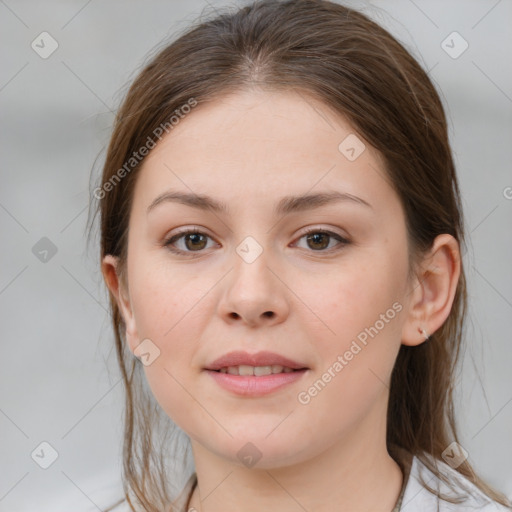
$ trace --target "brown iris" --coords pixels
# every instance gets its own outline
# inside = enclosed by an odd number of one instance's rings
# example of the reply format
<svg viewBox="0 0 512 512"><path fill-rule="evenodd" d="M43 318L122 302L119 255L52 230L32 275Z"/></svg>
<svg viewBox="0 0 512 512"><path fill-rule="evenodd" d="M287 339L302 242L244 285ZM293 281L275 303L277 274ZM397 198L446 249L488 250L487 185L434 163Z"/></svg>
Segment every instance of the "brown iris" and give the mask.
<svg viewBox="0 0 512 512"><path fill-rule="evenodd" d="M320 244L320 247L316 246L311 248L322 249L323 249L327 247L329 243L329 235L325 233L322 233L318 232L320 233L315 233L307 235L307 240L309 244L312 240L314 244ZM322 243L322 238L323 236L323 241L326 243Z"/></svg>
<svg viewBox="0 0 512 512"><path fill-rule="evenodd" d="M185 236L185 244L187 248L188 249L193 251L196 250L200 250L205 248L207 242L206 238L207 237L203 235L198 233L190 233L186 235ZM188 242L189 242L192 241L193 246L190 246ZM201 244L205 244L203 245L194 245L198 243Z"/></svg>

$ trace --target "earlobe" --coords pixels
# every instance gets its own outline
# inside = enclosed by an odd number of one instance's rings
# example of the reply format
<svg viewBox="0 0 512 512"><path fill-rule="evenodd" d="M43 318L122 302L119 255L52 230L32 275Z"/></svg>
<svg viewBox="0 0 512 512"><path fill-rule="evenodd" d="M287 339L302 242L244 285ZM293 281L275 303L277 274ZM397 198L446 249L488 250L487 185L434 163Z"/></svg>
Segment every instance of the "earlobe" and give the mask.
<svg viewBox="0 0 512 512"><path fill-rule="evenodd" d="M107 255L103 258L102 265L102 273L106 284L112 296L114 297L119 308L125 325L126 333L126 340L132 352L138 344L138 336L131 304L128 293L119 272L119 258L112 255Z"/></svg>
<svg viewBox="0 0 512 512"><path fill-rule="evenodd" d="M448 317L453 303L461 270L460 251L458 241L449 234L442 234L435 239L431 249L420 266L421 270L411 288L408 315L402 329L402 345L415 346L428 341L432 334L441 327Z"/></svg>

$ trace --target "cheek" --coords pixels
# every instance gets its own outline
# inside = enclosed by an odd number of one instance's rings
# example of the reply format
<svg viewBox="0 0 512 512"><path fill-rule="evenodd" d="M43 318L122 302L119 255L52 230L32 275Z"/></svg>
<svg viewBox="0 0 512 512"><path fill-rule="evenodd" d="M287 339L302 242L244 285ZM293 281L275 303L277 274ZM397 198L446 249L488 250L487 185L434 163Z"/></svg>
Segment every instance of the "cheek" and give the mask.
<svg viewBox="0 0 512 512"><path fill-rule="evenodd" d="M311 397L320 415L322 411L330 411L329 403L336 403L341 406L334 411L348 411L361 412L383 391L387 385L400 345L402 298L401 291L405 282L406 260L398 251L384 258L379 250L380 255L374 254L337 270L323 280L323 295L312 291L303 299L322 321L322 328L317 330L308 329L311 342L318 357L318 366L314 375L317 385L305 399ZM316 386L312 379L308 384Z"/></svg>
<svg viewBox="0 0 512 512"><path fill-rule="evenodd" d="M186 341L194 336L195 328L199 329L201 322L208 318L204 313L204 304L202 300L207 290L209 280L168 268L164 263L139 259L139 264L130 278L134 285L131 295L136 324L141 339L146 337L154 340L163 350L168 350L180 340Z"/></svg>
<svg viewBox="0 0 512 512"><path fill-rule="evenodd" d="M332 300L325 311L323 319L336 334L329 332L316 335L310 330L311 341L318 356L318 363L311 378L305 382L296 399L299 409L306 419L304 423L312 437L314 432L321 432L327 438L340 436L361 424L368 415L376 412L375 406L379 412L375 417L376 422L385 416L385 396L389 388L389 380L400 346L401 321L400 316L401 307L386 287L360 286L368 283L363 279L366 274L361 276L358 289L348 287L354 276L331 288Z"/></svg>
<svg viewBox="0 0 512 512"><path fill-rule="evenodd" d="M189 272L180 272L172 271L160 263L139 260L134 256L132 260L133 271L129 278L133 312L140 342L148 338L152 342L158 355L150 365L143 367L147 381L156 400L172 420L182 428L186 427L188 432L198 422L190 420L194 410L191 406L194 402L187 390L193 391L190 383L192 367L191 362L197 349L197 343L211 318L207 293L214 283L200 276L192 277Z"/></svg>
<svg viewBox="0 0 512 512"><path fill-rule="evenodd" d="M311 309L319 317L307 316L316 320L321 319L323 326L316 342L323 347L341 349L348 343L376 323L379 331L397 332L396 310L400 307L393 308L394 303L401 300L404 281L400 258L370 256L340 266L319 280L313 280L298 293L306 304L311 305ZM385 315L383 328L381 315ZM395 264L390 263L394 260Z"/></svg>

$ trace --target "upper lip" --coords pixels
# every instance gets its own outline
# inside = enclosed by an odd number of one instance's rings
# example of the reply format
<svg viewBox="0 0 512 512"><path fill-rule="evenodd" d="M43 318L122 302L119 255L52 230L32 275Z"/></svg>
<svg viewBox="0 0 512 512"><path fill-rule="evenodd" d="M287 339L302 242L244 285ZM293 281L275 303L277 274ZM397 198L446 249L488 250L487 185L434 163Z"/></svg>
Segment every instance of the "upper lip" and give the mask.
<svg viewBox="0 0 512 512"><path fill-rule="evenodd" d="M294 369L300 369L307 368L305 365L278 354L267 351L262 351L252 354L242 351L233 351L222 356L216 359L205 367L206 370L219 370L225 367L244 365L253 366L263 366L280 365L284 367L288 367Z"/></svg>

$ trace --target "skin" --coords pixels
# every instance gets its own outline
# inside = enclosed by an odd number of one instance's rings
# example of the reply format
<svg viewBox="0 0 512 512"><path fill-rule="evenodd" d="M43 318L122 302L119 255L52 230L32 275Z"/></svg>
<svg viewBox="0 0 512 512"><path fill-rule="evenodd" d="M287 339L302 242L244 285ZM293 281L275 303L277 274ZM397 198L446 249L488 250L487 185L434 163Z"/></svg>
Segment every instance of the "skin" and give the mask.
<svg viewBox="0 0 512 512"><path fill-rule="evenodd" d="M189 506L206 512L279 510L283 512L348 510L390 512L397 501L402 483L402 472L386 450L386 416L391 372L401 344L418 345L426 341L419 328L433 334L444 322L450 311L460 271L458 243L450 235L440 235L418 266L412 279L408 278L408 247L404 213L398 196L388 182L380 154L358 135L367 147L355 161L349 161L337 146L354 130L345 119L310 96L251 90L231 94L195 108L149 153L138 176L130 218L126 284L119 277L116 257L106 255L102 269L107 284L120 306L126 326L126 338L132 352L147 338L160 350L160 356L143 369L155 397L168 416L190 436L199 484ZM305 364L309 369L301 380L271 394L256 398L238 397L219 387L201 368L231 350L271 350ZM324 374L360 334L397 302L403 307L307 405L296 398ZM282 196L334 190L352 194L370 203L371 208L347 200L276 218L271 211ZM212 213L174 202L162 202L148 214L146 210L155 198L170 189L205 194L228 204L229 213ZM197 228L208 237L187 242L183 236L173 246L189 253L174 255L164 244L180 228ZM253 263L246 263L235 250L248 235L254 238L264 251ZM263 454L252 469L243 465L236 454L249 441ZM333 237L310 242L302 232L308 227L331 231L351 241L343 246Z"/></svg>

